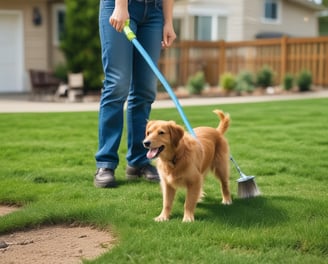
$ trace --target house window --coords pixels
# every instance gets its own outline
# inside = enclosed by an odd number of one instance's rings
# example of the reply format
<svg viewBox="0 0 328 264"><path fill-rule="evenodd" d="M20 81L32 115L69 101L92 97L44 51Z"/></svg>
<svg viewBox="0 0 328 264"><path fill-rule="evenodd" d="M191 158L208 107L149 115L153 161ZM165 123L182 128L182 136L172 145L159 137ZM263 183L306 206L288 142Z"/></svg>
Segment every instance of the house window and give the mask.
<svg viewBox="0 0 328 264"><path fill-rule="evenodd" d="M212 22L212 18L209 16L196 16L195 19L195 36L196 40L201 41L210 41L211 39Z"/></svg>
<svg viewBox="0 0 328 264"><path fill-rule="evenodd" d="M274 22L278 21L279 17L279 0L264 0L264 20L268 22Z"/></svg>
<svg viewBox="0 0 328 264"><path fill-rule="evenodd" d="M221 39L226 39L226 35L227 33L226 29L227 25L227 18L224 16L196 16L195 19L195 40L202 41L215 41Z"/></svg>
<svg viewBox="0 0 328 264"><path fill-rule="evenodd" d="M53 17L52 15L53 27L53 42L55 46L58 46L63 38L64 33L65 29L65 18L66 14L65 5L63 4L55 4L53 7L53 13L52 11Z"/></svg>

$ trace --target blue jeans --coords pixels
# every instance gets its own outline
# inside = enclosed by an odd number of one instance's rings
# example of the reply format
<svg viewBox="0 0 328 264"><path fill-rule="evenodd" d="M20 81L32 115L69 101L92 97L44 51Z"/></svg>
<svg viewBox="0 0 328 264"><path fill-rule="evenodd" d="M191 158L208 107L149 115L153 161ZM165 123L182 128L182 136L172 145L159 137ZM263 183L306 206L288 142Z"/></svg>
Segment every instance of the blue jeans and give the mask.
<svg viewBox="0 0 328 264"><path fill-rule="evenodd" d="M141 167L149 163L146 157L146 150L142 144L145 134L145 127L150 114L152 104L156 98L157 84L157 79L148 65L138 51L133 48L133 44L127 39L123 32L119 33L109 24L109 20L114 8L115 0L100 0L99 24L100 36L102 51L102 59L104 74L103 89L100 101L99 120L99 143L98 150L95 156L97 168L109 168L115 170L118 165L119 161L118 151L121 139L124 123L124 106L127 101L127 140L128 148L126 157L128 165L137 167ZM163 27L163 22L162 4L161 0L129 0L130 27L135 33L138 40L156 63L160 55Z"/></svg>

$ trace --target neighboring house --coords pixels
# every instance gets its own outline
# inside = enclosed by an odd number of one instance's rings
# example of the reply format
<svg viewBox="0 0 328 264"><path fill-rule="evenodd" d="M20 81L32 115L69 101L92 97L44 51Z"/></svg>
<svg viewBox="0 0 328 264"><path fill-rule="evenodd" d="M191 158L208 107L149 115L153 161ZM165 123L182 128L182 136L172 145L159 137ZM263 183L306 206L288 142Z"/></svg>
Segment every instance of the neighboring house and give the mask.
<svg viewBox="0 0 328 264"><path fill-rule="evenodd" d="M51 70L64 59L58 48L60 33L63 25L64 7L63 1L41 0L0 0L0 93L9 92L26 92L30 90L30 85L28 73L29 69Z"/></svg>
<svg viewBox="0 0 328 264"><path fill-rule="evenodd" d="M318 21L317 12L324 9L320 0L176 0L174 10L175 24L179 38L182 40L199 40L214 41L219 40L234 41L251 40L258 38L280 37L284 35L295 37L311 37L318 36Z"/></svg>
<svg viewBox="0 0 328 264"><path fill-rule="evenodd" d="M285 35L298 37L302 36L310 37L318 35L318 21L316 16L317 12L323 9L319 0L185 0L175 0L174 13L176 31L179 39L184 40L221 40L232 41L249 40L258 37L275 37ZM64 61L63 56L59 49L59 42L64 25L65 9L64 0L0 0L0 93L9 92L30 92L30 82L28 73L30 69L52 70L60 63Z"/></svg>

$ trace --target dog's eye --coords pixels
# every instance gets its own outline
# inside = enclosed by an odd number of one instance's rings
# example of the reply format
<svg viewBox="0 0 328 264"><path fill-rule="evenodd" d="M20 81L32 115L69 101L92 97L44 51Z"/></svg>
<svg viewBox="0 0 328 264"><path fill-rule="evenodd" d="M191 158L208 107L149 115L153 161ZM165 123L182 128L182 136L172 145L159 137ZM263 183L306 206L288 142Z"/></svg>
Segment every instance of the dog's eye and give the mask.
<svg viewBox="0 0 328 264"><path fill-rule="evenodd" d="M161 135L165 134L165 132L163 131L159 131L158 134Z"/></svg>
<svg viewBox="0 0 328 264"><path fill-rule="evenodd" d="M147 131L146 134L146 136L149 136L150 132L151 131Z"/></svg>

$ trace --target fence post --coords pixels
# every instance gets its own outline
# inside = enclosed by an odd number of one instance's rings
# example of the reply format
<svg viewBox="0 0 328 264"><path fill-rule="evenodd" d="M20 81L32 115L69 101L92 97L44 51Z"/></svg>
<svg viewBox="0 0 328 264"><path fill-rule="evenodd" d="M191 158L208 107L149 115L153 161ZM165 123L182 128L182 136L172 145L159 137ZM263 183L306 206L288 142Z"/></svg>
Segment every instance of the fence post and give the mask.
<svg viewBox="0 0 328 264"><path fill-rule="evenodd" d="M220 78L220 77L225 71L226 58L225 47L226 45L224 40L221 40L219 43L219 59L218 64L219 68L218 75L218 82Z"/></svg>
<svg viewBox="0 0 328 264"><path fill-rule="evenodd" d="M286 73L287 69L287 36L283 36L281 39L281 63L280 78L280 82L283 83L284 77Z"/></svg>
<svg viewBox="0 0 328 264"><path fill-rule="evenodd" d="M180 67L180 78L182 85L185 85L187 81L189 72L189 55L190 57L189 50L189 45L187 41L182 41L181 44L181 48Z"/></svg>

